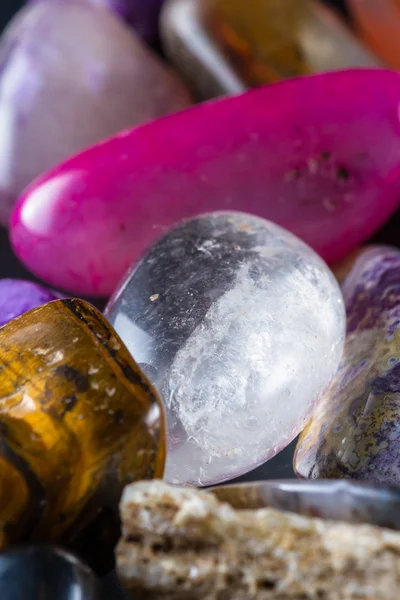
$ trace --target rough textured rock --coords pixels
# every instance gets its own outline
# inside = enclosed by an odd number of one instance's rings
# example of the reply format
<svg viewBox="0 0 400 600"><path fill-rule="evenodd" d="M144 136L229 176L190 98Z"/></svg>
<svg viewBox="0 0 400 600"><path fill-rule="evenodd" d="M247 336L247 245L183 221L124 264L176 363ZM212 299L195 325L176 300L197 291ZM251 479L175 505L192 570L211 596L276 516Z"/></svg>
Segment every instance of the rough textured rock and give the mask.
<svg viewBox="0 0 400 600"><path fill-rule="evenodd" d="M400 74L388 71L360 70L325 74L289 80L211 103L207 103L137 128L94 147L59 166L38 180L21 198L13 215L11 238L15 252L29 269L56 288L87 295L110 295L125 272L164 231L184 218L215 210L241 210L272 220L302 238L332 265L342 258L380 227L396 209L400 201L400 131L399 126Z"/></svg>
<svg viewBox="0 0 400 600"><path fill-rule="evenodd" d="M159 391L166 409L168 429L168 448L165 478L172 483L202 485L221 482L243 473L272 457L300 432L323 391L328 385L338 366L343 346L345 317L339 287L323 261L300 240L271 222L243 213L221 212L207 214L182 223L166 234L127 275L106 307L105 314L120 335L135 359Z"/></svg>
<svg viewBox="0 0 400 600"><path fill-rule="evenodd" d="M138 483L125 489L121 504L123 534L116 551L117 569L121 580L135 598L179 600L301 600L397 600L400 583L400 533L365 525L354 525L305 517L268 508L257 510L236 510L226 504L220 503L211 493L171 487L161 482L155 481L148 483Z"/></svg>
<svg viewBox="0 0 400 600"><path fill-rule="evenodd" d="M347 335L341 363L331 386L323 396L301 436L297 446L294 462L295 469L300 476L311 478L347 478L370 481L381 484L400 485L400 427L399 423L400 407L400 249L381 246L367 249L359 255L342 286L346 306L347 320Z"/></svg>
<svg viewBox="0 0 400 600"><path fill-rule="evenodd" d="M6 225L14 203L17 197L32 180L71 155L122 130L186 107L191 102L184 86L136 36L128 27L107 8L95 5L88 0L40 0L25 7L9 25L0 42L0 155L0 222Z"/></svg>

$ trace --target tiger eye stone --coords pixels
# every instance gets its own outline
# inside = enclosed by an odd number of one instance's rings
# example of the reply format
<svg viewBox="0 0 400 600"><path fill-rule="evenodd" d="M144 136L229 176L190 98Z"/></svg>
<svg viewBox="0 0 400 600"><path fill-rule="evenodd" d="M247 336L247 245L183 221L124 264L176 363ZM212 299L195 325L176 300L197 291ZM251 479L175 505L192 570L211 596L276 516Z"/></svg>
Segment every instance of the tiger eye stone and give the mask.
<svg viewBox="0 0 400 600"><path fill-rule="evenodd" d="M70 299L54 301L24 314L0 329L0 518L4 532L3 546L20 541L62 542L79 550L82 554L97 565L98 556L92 558L93 551L103 559L112 548L117 538L117 506L123 486L130 481L162 476L165 456L165 441L162 408L156 393L109 324L95 308L83 301Z"/></svg>
<svg viewBox="0 0 400 600"><path fill-rule="evenodd" d="M185 77L200 98L209 98L217 95L237 93L248 88L304 74L347 68L354 66L376 66L378 62L357 40L334 12L317 2L300 2L296 0L213 0L170 0L164 7L161 20L162 39L168 56Z"/></svg>
<svg viewBox="0 0 400 600"><path fill-rule="evenodd" d="M330 479L341 478L372 481L379 484L400 485L400 462L399 457L400 427L400 250L393 248L381 246L367 249L358 257L342 286L347 316L347 335L341 364L330 388L324 395L298 442L294 462L295 469L300 477Z"/></svg>

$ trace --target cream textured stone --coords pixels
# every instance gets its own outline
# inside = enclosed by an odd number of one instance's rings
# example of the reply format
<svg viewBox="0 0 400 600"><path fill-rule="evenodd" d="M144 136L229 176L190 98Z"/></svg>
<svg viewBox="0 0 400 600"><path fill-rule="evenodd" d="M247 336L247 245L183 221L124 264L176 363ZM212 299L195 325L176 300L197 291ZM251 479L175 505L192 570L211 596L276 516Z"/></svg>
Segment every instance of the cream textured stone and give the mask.
<svg viewBox="0 0 400 600"><path fill-rule="evenodd" d="M236 510L227 504L219 502L212 493L186 488L176 488L160 481L136 483L126 488L121 503L123 531L116 553L118 574L125 587L131 591L134 598L184 600L398 600L400 587L400 533L368 525L355 525L306 517L269 508L257 510Z"/></svg>

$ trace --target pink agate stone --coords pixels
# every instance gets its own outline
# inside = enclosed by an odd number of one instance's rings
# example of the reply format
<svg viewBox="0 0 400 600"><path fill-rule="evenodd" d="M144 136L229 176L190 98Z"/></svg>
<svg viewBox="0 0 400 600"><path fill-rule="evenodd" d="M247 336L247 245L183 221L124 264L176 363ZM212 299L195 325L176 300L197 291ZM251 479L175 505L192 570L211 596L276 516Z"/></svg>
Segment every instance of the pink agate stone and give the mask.
<svg viewBox="0 0 400 600"><path fill-rule="evenodd" d="M272 220L302 238L331 264L342 258L383 224L400 204L400 74L385 70L350 70L295 79L256 89L239 96L210 102L123 133L77 156L54 169L30 187L20 199L13 215L11 237L15 252L30 270L50 284L80 294L109 295L126 270L164 230L183 218L214 210L241 210Z"/></svg>
<svg viewBox="0 0 400 600"><path fill-rule="evenodd" d="M30 4L15 17L0 41L0 223L7 224L13 205L21 192L36 177L66 158L125 128L134 126L186 107L190 102L188 93L183 85L120 19L108 9L84 0L46 1L42 0Z"/></svg>

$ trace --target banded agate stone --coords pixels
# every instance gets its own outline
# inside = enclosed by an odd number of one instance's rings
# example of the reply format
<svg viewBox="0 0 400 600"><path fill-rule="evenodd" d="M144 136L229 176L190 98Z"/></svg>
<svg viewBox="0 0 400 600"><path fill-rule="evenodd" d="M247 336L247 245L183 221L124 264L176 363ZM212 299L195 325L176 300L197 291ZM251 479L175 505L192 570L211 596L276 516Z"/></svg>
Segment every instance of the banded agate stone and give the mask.
<svg viewBox="0 0 400 600"><path fill-rule="evenodd" d="M313 414L298 443L294 461L295 469L299 476L311 478L345 478L370 481L380 484L400 485L400 462L399 453L400 431L399 419L400 409L400 250L383 246L366 249L356 260L342 287L347 311L347 335L341 364L332 384Z"/></svg>
<svg viewBox="0 0 400 600"><path fill-rule="evenodd" d="M379 61L361 45L336 14L316 0L303 1L295 0L176 0L170 0L165 4L161 20L161 32L166 53L188 82L196 95L201 99L240 92L246 89L283 79L316 72L323 72L345 68L379 66Z"/></svg>
<svg viewBox="0 0 400 600"><path fill-rule="evenodd" d="M90 569L75 556L56 547L32 546L31 547L19 548L0 554L0 594L2 600L101 600L100 585L97 579Z"/></svg>
<svg viewBox="0 0 400 600"><path fill-rule="evenodd" d="M184 108L190 104L188 92L182 84L120 19L105 7L97 6L88 0L49 1L40 0L27 5L15 18L4 33L0 43L0 156L0 223L7 224L15 200L25 187L35 178L60 161L119 131Z"/></svg>
<svg viewBox="0 0 400 600"><path fill-rule="evenodd" d="M157 395L109 324L95 308L81 300L56 300L22 315L0 329L0 385L0 441L2 450L0 458L0 514L3 548L19 542L58 542L75 549L99 570L109 568L114 546L119 534L117 507L122 489L129 481L163 476L165 445L162 408Z"/></svg>
<svg viewBox="0 0 400 600"><path fill-rule="evenodd" d="M161 394L167 413L168 448L165 478L172 483L200 485L215 483L240 475L274 456L299 433L336 370L341 354L344 337L344 314L342 298L336 281L324 262L305 244L285 230L263 219L236 212L218 212L204 215L182 223L161 238L127 276L108 305L105 313L137 361Z"/></svg>
<svg viewBox="0 0 400 600"><path fill-rule="evenodd" d="M204 104L136 128L96 146L60 165L39 179L21 196L12 218L11 240L16 254L32 272L55 287L79 294L105 296L111 294L128 268L162 232L182 219L217 210L241 210L269 219L290 230L312 246L328 263L334 264L370 236L394 213L400 202L400 129L399 125L400 77L398 73L381 70L356 70L303 77L256 89L238 96Z"/></svg>

